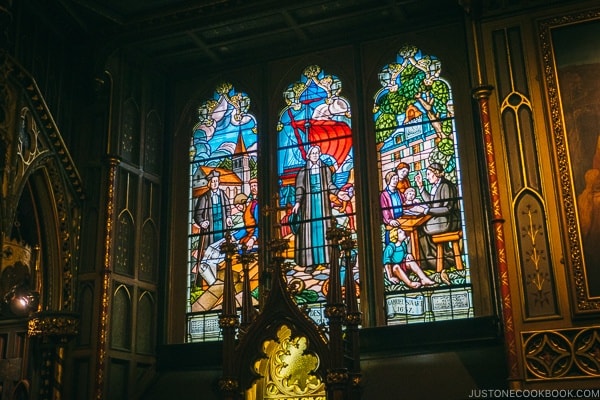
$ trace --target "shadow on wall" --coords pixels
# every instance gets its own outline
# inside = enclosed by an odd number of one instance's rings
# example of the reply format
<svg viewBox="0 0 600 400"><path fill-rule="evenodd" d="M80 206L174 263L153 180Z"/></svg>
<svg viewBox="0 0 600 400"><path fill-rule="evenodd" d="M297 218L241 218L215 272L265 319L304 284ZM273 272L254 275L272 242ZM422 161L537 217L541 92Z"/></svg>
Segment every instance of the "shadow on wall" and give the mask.
<svg viewBox="0 0 600 400"><path fill-rule="evenodd" d="M507 374L504 356L504 350L502 344L482 347L478 346L471 349L425 354L371 358L364 357L361 363L363 377L364 389L362 399L367 400L372 399L391 400L395 399L412 400L457 400L468 399L473 390L490 389L508 389Z"/></svg>
<svg viewBox="0 0 600 400"><path fill-rule="evenodd" d="M499 344L475 345L468 349L462 349L444 352L400 355L396 352L391 355L380 354L364 356L361 362L364 383L363 400L394 400L398 399L409 400L457 400L468 399L473 390L484 389L507 389L507 376L503 345ZM221 376L220 369L210 369L161 372L156 381L144 396L142 400L154 400L196 398L204 400L220 400L215 383Z"/></svg>
<svg viewBox="0 0 600 400"><path fill-rule="evenodd" d="M156 400L175 399L179 400L188 399L217 400L221 400L217 390L216 383L221 376L221 370L202 370L198 371L171 371L160 373L157 379L147 392L139 400Z"/></svg>

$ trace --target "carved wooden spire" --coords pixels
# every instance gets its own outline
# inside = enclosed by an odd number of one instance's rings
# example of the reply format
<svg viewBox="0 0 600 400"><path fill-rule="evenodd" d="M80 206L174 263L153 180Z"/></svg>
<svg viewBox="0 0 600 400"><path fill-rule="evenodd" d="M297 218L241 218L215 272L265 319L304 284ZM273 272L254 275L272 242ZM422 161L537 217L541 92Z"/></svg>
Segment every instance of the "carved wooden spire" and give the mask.
<svg viewBox="0 0 600 400"><path fill-rule="evenodd" d="M242 320L238 331L231 268L231 259L235 251L229 239L221 249L226 256L225 284L223 310L220 323L223 334L223 375L219 385L224 400L236 400L243 397L248 389L261 399L266 390L274 390L281 396L295 396L294 391L301 387L307 396L324 396L327 392L327 398L338 400L355 399L353 387L357 387L360 380L359 356L353 352L350 356L344 352L344 329L354 329L349 336L351 351L358 352L358 328L360 317L352 272L352 252L354 245L347 230L337 227L336 220L327 232L327 239L331 245L331 257L329 283L325 313L329 321L327 336L324 328L318 326L296 302L293 288L289 287L287 279L287 263L289 240L281 237L281 224L278 217L278 199L274 198L276 207L264 207L267 223L272 215L278 221L270 224L273 228L271 239L267 243L261 260L265 265L260 270L261 276L262 302L260 312L254 313L250 292L248 270L254 256L243 249L239 256L243 270ZM340 249L343 249L344 265L346 269L346 286L349 293L343 294L340 261L342 257ZM285 369L290 378L281 381L281 369ZM348 313L344 300L348 303ZM235 342L236 329L238 342Z"/></svg>
<svg viewBox="0 0 600 400"><path fill-rule="evenodd" d="M345 265L346 270L344 283L345 291L346 315L345 320L346 328L345 339L347 352L346 357L349 375L348 390L348 400L355 400L360 399L361 395L361 381L362 377L360 365L360 352L359 329L361 322L361 314L358 307L357 286L354 277L354 273L355 259L352 253L356 247L356 243L347 231L347 233L340 244L344 255Z"/></svg>
<svg viewBox="0 0 600 400"><path fill-rule="evenodd" d="M220 250L225 256L224 287L223 296L222 313L219 317L219 325L221 329L223 338L223 372L222 377L219 381L219 388L223 394L223 398L229 400L236 399L239 386L239 383L235 376L234 365L235 355L235 344L236 332L238 325L238 317L236 312L235 291L233 280L232 263L233 256L236 252L236 247L232 240L231 236L228 232L225 242L221 245Z"/></svg>

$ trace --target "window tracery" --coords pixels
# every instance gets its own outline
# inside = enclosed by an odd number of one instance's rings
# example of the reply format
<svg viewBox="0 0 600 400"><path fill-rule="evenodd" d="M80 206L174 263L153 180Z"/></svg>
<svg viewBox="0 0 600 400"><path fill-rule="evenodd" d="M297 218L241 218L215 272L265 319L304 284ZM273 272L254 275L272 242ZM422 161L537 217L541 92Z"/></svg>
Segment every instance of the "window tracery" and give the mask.
<svg viewBox="0 0 600 400"><path fill-rule="evenodd" d="M412 45L406 45L399 50L395 61L383 67L378 76L381 87L375 94L372 112L379 179L380 220L363 227L381 238L381 265L383 272L387 325L474 317L468 246L452 87L442 74L442 61ZM288 284L298 302L316 323L327 323L322 307L328 290L329 253L325 233L332 224L348 230L355 241L357 227L354 152L351 102L342 94L342 80L317 65L307 65L299 78L283 91L285 105L279 114L276 127L277 207L277 235L290 241L290 249L286 252ZM257 251L259 238L258 171L258 122L250 110L250 97L226 82L217 87L212 97L198 108L198 121L194 127L190 152L190 200L188 341L219 339L218 317L223 288L222 255L218 249L227 232L231 233L240 250ZM258 305L258 261L256 257L251 266L253 304ZM351 255L357 292L374 289L360 287L358 249ZM234 266L234 281L240 300L242 263ZM372 191L378 183L367 182Z"/></svg>

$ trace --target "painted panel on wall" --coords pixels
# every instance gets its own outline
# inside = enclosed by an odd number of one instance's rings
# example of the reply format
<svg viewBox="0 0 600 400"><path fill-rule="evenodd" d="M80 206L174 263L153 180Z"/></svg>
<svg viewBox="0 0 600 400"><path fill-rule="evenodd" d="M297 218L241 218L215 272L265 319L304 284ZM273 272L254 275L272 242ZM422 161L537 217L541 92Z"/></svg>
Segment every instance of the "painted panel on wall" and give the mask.
<svg viewBox="0 0 600 400"><path fill-rule="evenodd" d="M600 9L540 21L541 40L545 66L544 70L548 92L557 165L557 180L563 205L562 216L567 229L565 234L567 255L566 262L572 285L572 296L575 314L597 313L600 309L600 254L600 250L597 245L600 241L600 136L597 129L600 124L600 101L597 94L600 89L600 55L597 50L600 45Z"/></svg>

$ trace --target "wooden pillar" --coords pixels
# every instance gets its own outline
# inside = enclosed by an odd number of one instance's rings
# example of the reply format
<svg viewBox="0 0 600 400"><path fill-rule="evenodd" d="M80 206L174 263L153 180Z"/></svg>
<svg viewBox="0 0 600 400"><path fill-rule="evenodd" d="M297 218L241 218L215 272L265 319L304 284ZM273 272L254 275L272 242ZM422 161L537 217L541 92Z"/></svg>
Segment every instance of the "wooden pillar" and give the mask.
<svg viewBox="0 0 600 400"><path fill-rule="evenodd" d="M345 340L347 344L347 366L349 375L348 390L348 400L358 400L361 396L361 386L362 376L360 364L360 352L359 329L362 317L358 305L358 300L356 290L356 283L354 279L353 271L355 263L352 256L352 252L356 246L355 240L352 240L348 231L341 243L344 255L346 271L344 279L346 312L345 322L346 328Z"/></svg>
<svg viewBox="0 0 600 400"><path fill-rule="evenodd" d="M340 260L340 242L344 236L344 230L336 227L336 222L334 219L332 226L327 232L327 238L331 243L329 290L327 294L327 303L325 307L325 314L329 321L329 342L330 364L326 379L328 399L337 400L345 399L345 395L348 381L348 372L344 362L344 349L342 325L345 318L346 312L345 305L342 300L342 294L339 258Z"/></svg>
<svg viewBox="0 0 600 400"><path fill-rule="evenodd" d="M109 157L108 162L108 182L106 198L105 221L104 252L104 260L100 274L101 281L100 308L96 338L97 342L96 347L96 370L95 393L95 400L104 400L104 392L106 368L106 357L109 333L109 308L111 296L112 249L112 245L114 233L114 209L115 205L117 168L120 161L114 157Z"/></svg>
<svg viewBox="0 0 600 400"><path fill-rule="evenodd" d="M242 297L242 309L240 327L238 335L244 334L247 330L253 321L255 316L255 310L252 303L252 298L250 280L250 263L256 260L256 253L250 253L244 244L242 247L242 252L240 256L240 260L242 265L243 290Z"/></svg>
<svg viewBox="0 0 600 400"><path fill-rule="evenodd" d="M66 347L69 341L77 335L79 330L79 319L77 315L73 313L63 312L41 312L34 315L28 322L28 336L33 340L37 340L36 346L39 350L41 359L40 372L40 386L37 398L41 400L59 400L63 398L64 386L63 388L64 365Z"/></svg>
<svg viewBox="0 0 600 400"><path fill-rule="evenodd" d="M231 236L228 234L225 241L220 247L221 253L225 254L225 267L222 312L219 318L219 325L222 332L223 342L223 368L222 377L219 381L219 389L224 400L233 400L238 399L239 383L235 375L235 341L238 324L238 317L236 312L235 293L232 268L232 258L236 251L236 246L231 240Z"/></svg>

